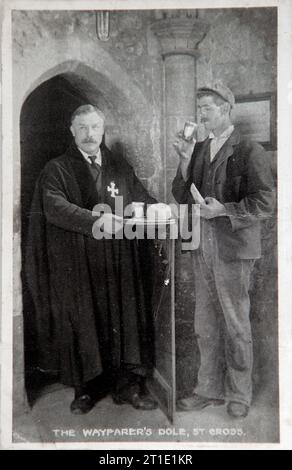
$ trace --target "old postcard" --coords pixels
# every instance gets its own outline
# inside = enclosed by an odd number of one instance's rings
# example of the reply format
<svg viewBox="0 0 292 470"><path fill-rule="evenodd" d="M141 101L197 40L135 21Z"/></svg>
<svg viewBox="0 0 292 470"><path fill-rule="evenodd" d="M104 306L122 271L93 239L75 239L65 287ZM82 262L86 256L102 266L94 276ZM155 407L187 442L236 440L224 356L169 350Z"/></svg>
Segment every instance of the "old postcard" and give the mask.
<svg viewBox="0 0 292 470"><path fill-rule="evenodd" d="M2 5L2 122L1 241L2 245L1 380L1 446L5 449L181 449L292 448L292 323L291 274L292 31L292 0L204 1L143 1L3 0Z"/></svg>

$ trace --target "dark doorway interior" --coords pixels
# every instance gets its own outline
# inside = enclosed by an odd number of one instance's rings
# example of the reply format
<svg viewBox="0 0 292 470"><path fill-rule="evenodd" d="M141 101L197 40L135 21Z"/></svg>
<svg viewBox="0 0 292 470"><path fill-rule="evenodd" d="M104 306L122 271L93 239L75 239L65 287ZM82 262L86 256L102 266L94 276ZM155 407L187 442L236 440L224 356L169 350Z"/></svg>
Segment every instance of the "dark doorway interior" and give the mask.
<svg viewBox="0 0 292 470"><path fill-rule="evenodd" d="M71 134L69 128L70 114L80 105L88 102L86 93L72 85L66 76L59 75L45 82L31 93L23 105L20 122L21 148L21 197L22 209L21 213L22 231L22 258L24 263L26 241L30 212L30 208L36 181L41 171L49 160L56 157L64 152L71 140ZM51 380L36 369L36 352L33 327L34 323L34 308L27 287L24 273L22 270L23 297L25 372L25 380L28 397L30 404L34 402L43 386L48 384Z"/></svg>

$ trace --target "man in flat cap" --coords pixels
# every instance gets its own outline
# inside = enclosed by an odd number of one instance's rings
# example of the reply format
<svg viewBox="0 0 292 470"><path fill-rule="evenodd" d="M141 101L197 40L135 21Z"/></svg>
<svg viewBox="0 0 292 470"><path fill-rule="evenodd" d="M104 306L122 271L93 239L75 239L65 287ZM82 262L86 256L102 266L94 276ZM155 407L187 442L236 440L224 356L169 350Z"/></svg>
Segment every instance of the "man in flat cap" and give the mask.
<svg viewBox="0 0 292 470"><path fill-rule="evenodd" d="M200 410L211 405L215 406L227 404L227 411L232 417L239 418L247 416L252 398L252 376L253 356L251 326L249 317L250 309L249 288L251 273L256 259L261 256L261 220L272 216L275 197L274 183L268 157L261 145L243 138L232 123L230 114L235 101L232 91L219 82L199 89L197 93L198 107L202 122L209 135L203 142L185 141L180 133L174 145L181 161L173 183L173 195L180 204L195 204L190 190L193 182L205 200L200 204L201 222L201 239L199 248L192 252L195 280L196 305L195 310L195 329L200 352L200 365L196 387L193 394L189 397L179 400L177 405L179 410Z"/></svg>

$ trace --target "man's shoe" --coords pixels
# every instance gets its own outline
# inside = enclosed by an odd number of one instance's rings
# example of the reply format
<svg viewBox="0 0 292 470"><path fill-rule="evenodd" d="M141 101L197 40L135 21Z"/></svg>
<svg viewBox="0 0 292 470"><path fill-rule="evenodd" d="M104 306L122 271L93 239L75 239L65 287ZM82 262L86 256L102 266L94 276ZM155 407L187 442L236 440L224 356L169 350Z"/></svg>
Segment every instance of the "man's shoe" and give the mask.
<svg viewBox="0 0 292 470"><path fill-rule="evenodd" d="M201 396L194 393L194 394L187 398L178 400L177 403L177 410L180 411L198 411L204 409L205 407L212 406L217 406L224 405L225 401L220 399L213 399Z"/></svg>
<svg viewBox="0 0 292 470"><path fill-rule="evenodd" d="M249 409L249 407L245 404L237 402L230 402L227 407L227 411L230 416L234 418L244 418L248 415Z"/></svg>
<svg viewBox="0 0 292 470"><path fill-rule="evenodd" d="M87 413L95 406L96 402L91 396L87 394L84 394L79 396L73 400L70 406L70 409L73 414L85 414Z"/></svg>
<svg viewBox="0 0 292 470"><path fill-rule="evenodd" d="M158 405L157 403L149 394L145 395L140 395L136 392L132 393L114 394L112 395L114 403L119 405L126 404L131 404L135 409L142 410L152 410L157 409Z"/></svg>
<svg viewBox="0 0 292 470"><path fill-rule="evenodd" d="M70 409L73 414L85 414L89 412L95 405L95 404L106 396L110 390L110 382L109 377L104 374L102 374L80 386L75 388L75 397L71 404Z"/></svg>

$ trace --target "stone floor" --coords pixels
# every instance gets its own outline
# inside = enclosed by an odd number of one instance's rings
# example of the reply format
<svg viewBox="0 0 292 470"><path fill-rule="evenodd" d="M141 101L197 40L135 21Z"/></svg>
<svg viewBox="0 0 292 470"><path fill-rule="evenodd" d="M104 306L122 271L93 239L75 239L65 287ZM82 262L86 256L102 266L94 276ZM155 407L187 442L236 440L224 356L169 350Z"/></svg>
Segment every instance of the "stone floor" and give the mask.
<svg viewBox="0 0 292 470"><path fill-rule="evenodd" d="M61 443L78 442L93 443L102 442L179 442L254 443L278 443L278 411L270 401L270 397L263 394L256 398L247 418L236 420L227 415L225 406L214 408L210 407L198 412L177 412L173 426L160 410L148 411L137 411L129 405L116 405L109 396L100 401L91 412L86 415L80 416L72 415L69 408L73 395L72 389L54 385L48 388L38 399L29 413L17 417L14 421L14 430L13 437L15 443L34 442L50 443L55 442Z"/></svg>

